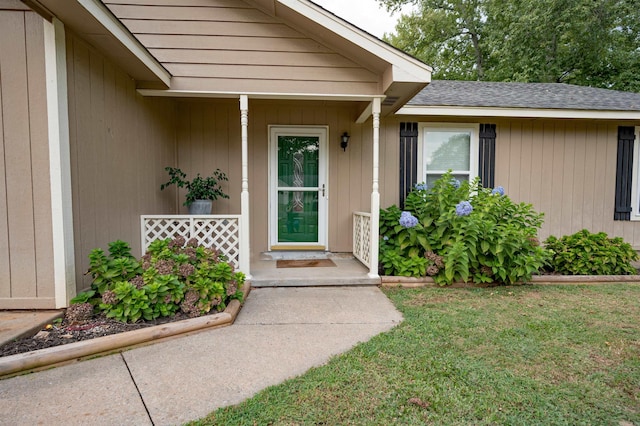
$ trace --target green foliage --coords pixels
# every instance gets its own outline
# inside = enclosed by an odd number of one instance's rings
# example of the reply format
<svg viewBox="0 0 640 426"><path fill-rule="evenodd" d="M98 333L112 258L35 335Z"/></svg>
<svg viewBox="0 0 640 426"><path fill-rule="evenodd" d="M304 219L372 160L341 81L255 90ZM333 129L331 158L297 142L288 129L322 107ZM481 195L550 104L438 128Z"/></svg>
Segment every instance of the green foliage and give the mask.
<svg viewBox="0 0 640 426"><path fill-rule="evenodd" d="M89 255L90 265L87 273L93 278L92 287L95 291L101 294L105 291L111 282L122 281L126 281L141 273L140 265L137 261L131 254L131 249L128 243L118 240L109 244L109 256L105 255L103 250L98 248L91 251Z"/></svg>
<svg viewBox="0 0 640 426"><path fill-rule="evenodd" d="M413 13L401 15L394 34L386 35L386 41L434 66L434 78L443 79L534 82L561 82L620 90L640 92L640 9L634 0L378 0L391 11L408 4L414 5Z"/></svg>
<svg viewBox="0 0 640 426"><path fill-rule="evenodd" d="M459 280L479 283L494 282L510 284L527 280L544 265L548 253L538 245L537 231L542 224L542 215L535 212L530 204L512 202L508 197L481 186L478 181L458 183L448 172L428 189L419 186L408 195L405 204L405 209L419 220L415 227L404 227L398 220L402 213L396 205L381 211L380 243L380 258L385 274L392 275L432 276L437 283L446 285ZM473 209L469 215L459 215L456 207L462 202L469 202Z"/></svg>
<svg viewBox="0 0 640 426"><path fill-rule="evenodd" d="M621 238L609 238L606 233L602 232L594 234L585 229L574 234L558 238L552 235L544 242L551 255L549 262L552 271L568 275L618 275L637 274L636 269L631 265L632 261L638 260L638 254L632 247Z"/></svg>
<svg viewBox="0 0 640 426"><path fill-rule="evenodd" d="M425 276L428 263L428 261L425 257L415 256L403 256L399 250L390 249L381 253L380 261L384 269L384 274L389 275L414 277L419 276Z"/></svg>
<svg viewBox="0 0 640 426"><path fill-rule="evenodd" d="M90 290L75 297L72 303L90 302L108 317L125 322L135 322L142 319L151 320L161 317L172 316L180 311L189 316L198 316L213 310L223 310L231 299L242 300L242 286L246 277L240 272L235 272L224 256L214 249L201 246L194 240L186 241L181 236L174 239L158 240L151 243L146 253L139 261L132 257L128 244L118 241L110 244L110 254L108 258L100 248L92 251L90 258L91 266L89 271L93 279Z"/></svg>
<svg viewBox="0 0 640 426"><path fill-rule="evenodd" d="M127 281L119 281L114 284L112 291L115 296L116 301L112 303L101 303L98 308L105 312L106 316L122 322L136 322L142 317L148 320L153 319L153 312L149 302L149 298L144 290L138 289L132 284Z"/></svg>
<svg viewBox="0 0 640 426"><path fill-rule="evenodd" d="M184 188L187 190L185 206L189 206L196 200L210 200L214 201L219 198L230 198L227 194L223 192L220 182L229 180L226 174L217 168L210 177L203 177L198 173L194 179L190 181L186 179L187 176L181 169L172 167L166 167L165 169L169 174L171 180L161 185L161 190L171 185L175 185L180 188Z"/></svg>
<svg viewBox="0 0 640 426"><path fill-rule="evenodd" d="M407 52L426 62L434 68L434 78L455 80L484 79L484 64L486 52L482 38L485 34L486 16L485 0L450 0L446 1L434 0L379 0L388 10L397 11L406 4L415 4L414 12L400 17L394 34L385 35L385 40L402 50Z"/></svg>

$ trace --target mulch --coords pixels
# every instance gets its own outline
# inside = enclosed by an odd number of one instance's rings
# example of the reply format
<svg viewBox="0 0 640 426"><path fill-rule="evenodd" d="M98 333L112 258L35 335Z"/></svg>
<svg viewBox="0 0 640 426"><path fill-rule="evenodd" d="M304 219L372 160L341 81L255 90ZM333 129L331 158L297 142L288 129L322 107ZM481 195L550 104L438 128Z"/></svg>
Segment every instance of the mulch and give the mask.
<svg viewBox="0 0 640 426"><path fill-rule="evenodd" d="M91 339L158 325L190 318L181 312L172 317L165 317L149 321L140 321L132 324L124 323L102 316L97 316L83 323L69 324L64 321L58 324L54 323L48 325L30 337L26 337L12 341L0 346L0 357L18 354Z"/></svg>

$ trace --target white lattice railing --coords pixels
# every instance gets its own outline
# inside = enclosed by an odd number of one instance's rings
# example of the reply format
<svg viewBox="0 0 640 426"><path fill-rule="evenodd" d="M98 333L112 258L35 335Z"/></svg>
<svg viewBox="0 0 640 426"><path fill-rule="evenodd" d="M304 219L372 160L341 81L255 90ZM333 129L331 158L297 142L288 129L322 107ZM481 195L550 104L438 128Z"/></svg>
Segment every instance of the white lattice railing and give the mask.
<svg viewBox="0 0 640 426"><path fill-rule="evenodd" d="M182 236L187 240L195 237L199 244L209 247L213 247L223 253L236 270L240 268L240 259L241 255L240 248L240 215L210 215L202 216L180 215L146 215L141 217L142 243L142 252L144 253L151 242L158 239L164 239Z"/></svg>
<svg viewBox="0 0 640 426"><path fill-rule="evenodd" d="M366 266L369 267L371 260L371 214L362 212L354 212L353 217L353 255Z"/></svg>

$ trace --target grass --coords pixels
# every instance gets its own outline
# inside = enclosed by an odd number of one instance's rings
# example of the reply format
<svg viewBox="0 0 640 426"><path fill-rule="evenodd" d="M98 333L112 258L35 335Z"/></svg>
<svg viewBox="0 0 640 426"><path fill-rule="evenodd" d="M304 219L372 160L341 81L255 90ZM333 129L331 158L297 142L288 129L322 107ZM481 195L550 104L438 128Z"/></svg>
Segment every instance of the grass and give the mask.
<svg viewBox="0 0 640 426"><path fill-rule="evenodd" d="M640 425L640 284L599 286L528 286L485 289L390 289L385 291L405 317L405 321L389 332L380 335L302 376L265 390L240 405L219 409L194 425L210 425L389 424L494 425Z"/></svg>

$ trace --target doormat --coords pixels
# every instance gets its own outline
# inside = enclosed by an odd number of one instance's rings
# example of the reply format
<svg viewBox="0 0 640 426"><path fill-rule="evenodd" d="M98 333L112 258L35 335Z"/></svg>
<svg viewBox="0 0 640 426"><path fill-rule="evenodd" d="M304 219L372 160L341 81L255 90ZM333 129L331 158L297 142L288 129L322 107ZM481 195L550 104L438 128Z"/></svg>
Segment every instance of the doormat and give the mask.
<svg viewBox="0 0 640 426"><path fill-rule="evenodd" d="M306 259L304 260L277 260L276 264L277 268L290 268L313 267L336 267L336 264L330 259Z"/></svg>

